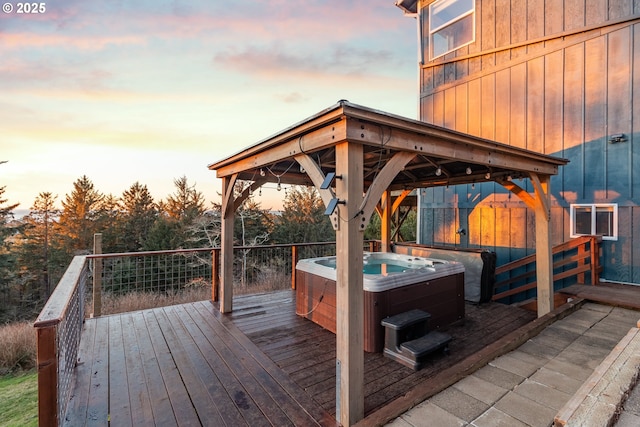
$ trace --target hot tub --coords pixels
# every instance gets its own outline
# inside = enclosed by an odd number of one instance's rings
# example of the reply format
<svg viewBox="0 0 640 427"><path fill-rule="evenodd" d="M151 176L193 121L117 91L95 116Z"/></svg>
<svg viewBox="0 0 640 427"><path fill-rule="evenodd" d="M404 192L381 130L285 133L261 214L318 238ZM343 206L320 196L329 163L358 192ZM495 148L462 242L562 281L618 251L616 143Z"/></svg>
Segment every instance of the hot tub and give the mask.
<svg viewBox="0 0 640 427"><path fill-rule="evenodd" d="M381 352L384 345L384 331L380 321L386 317L414 309L421 309L430 313L429 328L436 329L464 319L464 266L459 262L389 253L365 252L363 256L364 326L364 350L370 352ZM335 333L336 329L336 257L321 257L301 260L296 264L296 313Z"/></svg>

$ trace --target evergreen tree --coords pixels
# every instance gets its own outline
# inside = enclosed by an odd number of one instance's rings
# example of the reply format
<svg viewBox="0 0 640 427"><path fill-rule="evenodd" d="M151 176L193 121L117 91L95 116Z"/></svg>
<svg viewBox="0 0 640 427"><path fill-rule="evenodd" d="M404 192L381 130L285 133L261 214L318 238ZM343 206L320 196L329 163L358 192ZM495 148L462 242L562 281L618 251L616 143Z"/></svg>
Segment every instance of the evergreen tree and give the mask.
<svg viewBox="0 0 640 427"><path fill-rule="evenodd" d="M283 210L282 215L276 218L275 229L273 234L274 240L278 243L298 243L335 241L335 233L328 216L324 215L325 207L323 202L317 191L314 187L308 187L294 186L288 190L283 203Z"/></svg>
<svg viewBox="0 0 640 427"><path fill-rule="evenodd" d="M156 205L147 187L136 181L129 189L125 191L121 197L124 221L124 234L126 238L124 251L128 252L131 251L138 251L143 248L148 235L158 216Z"/></svg>
<svg viewBox="0 0 640 427"><path fill-rule="evenodd" d="M63 208L59 222L58 232L64 242L64 246L71 255L79 252L84 253L89 253L93 247L93 235L101 230L97 220L100 216L100 205L104 196L95 189L94 185L87 176L83 176L74 182L71 194L66 195L65 199L62 203Z"/></svg>
<svg viewBox="0 0 640 427"><path fill-rule="evenodd" d="M19 248L17 252L20 266L19 272L22 278L21 283L24 288L24 294L29 294L34 304L43 303L47 300L60 277L65 265L66 258L60 256L53 231L56 225L59 212L55 207L56 196L49 192L41 192L36 198L28 215L23 218L23 230Z"/></svg>
<svg viewBox="0 0 640 427"><path fill-rule="evenodd" d="M204 204L204 196L196 190L194 186L189 186L186 176L173 180L177 191L168 197L164 208L170 218L178 220L184 224L189 224L195 218L200 215L205 211Z"/></svg>
<svg viewBox="0 0 640 427"><path fill-rule="evenodd" d="M102 233L102 247L103 253L115 253L126 252L128 236L123 232L124 228L121 201L110 193L103 198L97 211L96 232Z"/></svg>
<svg viewBox="0 0 640 427"><path fill-rule="evenodd" d="M9 304L13 298L11 291L12 283L15 276L15 255L11 252L9 237L15 234L15 229L10 226L10 222L13 218L13 211L19 204L7 204L8 200L3 197L6 187L2 186L0 189L0 321L3 317L7 317L7 311L10 309Z"/></svg>

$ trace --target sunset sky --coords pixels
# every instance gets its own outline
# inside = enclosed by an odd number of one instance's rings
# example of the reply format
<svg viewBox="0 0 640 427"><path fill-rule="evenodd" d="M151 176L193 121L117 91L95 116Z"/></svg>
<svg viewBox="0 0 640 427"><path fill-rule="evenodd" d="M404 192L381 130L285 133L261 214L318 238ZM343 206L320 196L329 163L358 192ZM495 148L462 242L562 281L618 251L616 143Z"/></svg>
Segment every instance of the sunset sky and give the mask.
<svg viewBox="0 0 640 427"><path fill-rule="evenodd" d="M64 0L46 1L44 14L16 14L17 1L8 0L14 7L11 13L0 12L0 162L0 186L6 186L5 197L11 203L20 203L20 209L29 209L39 192L52 192L61 202L76 180L86 174L100 192L119 196L136 181L146 185L156 199L163 199L175 190L173 180L184 175L210 201L219 201L220 182L207 166L336 103L340 99L412 118L417 117L416 23L394 6L394 0L314 0L296 1L270 0L214 0L150 1ZM275 190L268 190L258 199L264 208L278 208Z"/></svg>

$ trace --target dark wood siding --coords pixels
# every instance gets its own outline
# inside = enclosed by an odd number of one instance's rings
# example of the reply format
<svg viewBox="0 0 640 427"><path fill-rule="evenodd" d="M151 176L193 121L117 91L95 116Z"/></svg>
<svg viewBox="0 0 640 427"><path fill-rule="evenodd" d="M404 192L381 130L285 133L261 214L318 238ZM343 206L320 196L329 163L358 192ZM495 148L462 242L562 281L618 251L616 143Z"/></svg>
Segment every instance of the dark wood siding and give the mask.
<svg viewBox="0 0 640 427"><path fill-rule="evenodd" d="M569 240L569 204L574 203L618 203L619 240L603 242L604 279L640 283L640 140L640 0L476 0L476 41L470 45L431 62L426 58L421 70L421 119L427 122L527 149L571 160L551 182L553 197L552 220L554 244ZM499 265L532 252L535 242L532 213L497 184L479 183L473 188L467 186L422 190L420 240L425 243L483 247L496 250ZM428 52L428 9L422 8L425 52ZM625 134L625 142L611 144L608 140L612 134ZM467 235L455 234L458 228L466 228ZM527 180L521 184L532 191Z"/></svg>

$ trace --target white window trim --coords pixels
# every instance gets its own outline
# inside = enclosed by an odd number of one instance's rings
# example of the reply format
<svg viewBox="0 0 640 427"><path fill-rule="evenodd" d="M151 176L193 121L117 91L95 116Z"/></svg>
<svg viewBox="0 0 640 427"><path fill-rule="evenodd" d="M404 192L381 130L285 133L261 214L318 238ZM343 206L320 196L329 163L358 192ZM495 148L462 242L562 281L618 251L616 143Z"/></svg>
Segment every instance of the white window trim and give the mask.
<svg viewBox="0 0 640 427"><path fill-rule="evenodd" d="M431 17L433 13L433 7L441 0L437 0L430 4L429 5L429 20L428 24L429 44L429 59L432 60L439 58L449 53L466 46L475 42L476 22L475 17L473 20L473 25L472 32L473 36L471 40L468 42L456 47L436 56L433 55L433 34L448 26L465 18L470 15L475 15L475 1L473 2L473 6L471 10L461 15L454 18L434 29L431 28Z"/></svg>
<svg viewBox="0 0 640 427"><path fill-rule="evenodd" d="M570 204L570 237L573 238L580 237L586 235L595 235L596 221L596 212L597 208L613 208L613 236L602 236L602 240L607 240L618 241L618 204L598 203L593 203L591 204ZM575 218L576 208L580 208L583 207L588 207L592 208L591 215L591 234L581 234L575 233Z"/></svg>

